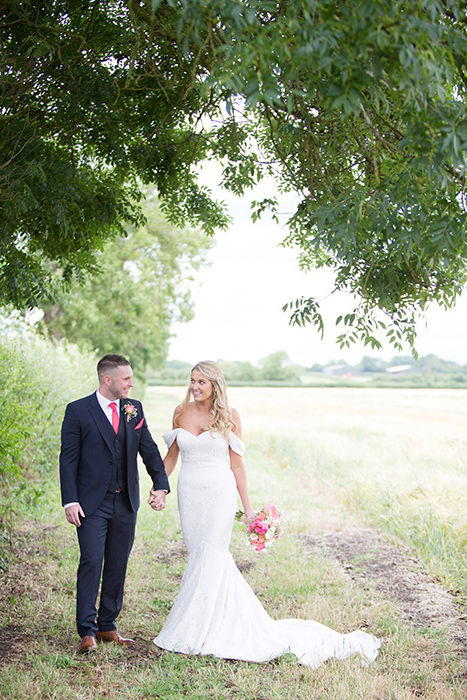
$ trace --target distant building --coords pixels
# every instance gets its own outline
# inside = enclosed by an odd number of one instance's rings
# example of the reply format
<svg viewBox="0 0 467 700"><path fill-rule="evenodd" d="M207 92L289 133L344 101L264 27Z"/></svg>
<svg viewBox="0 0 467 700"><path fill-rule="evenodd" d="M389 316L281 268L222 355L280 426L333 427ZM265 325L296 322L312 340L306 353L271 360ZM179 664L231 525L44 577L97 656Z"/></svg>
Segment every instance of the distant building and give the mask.
<svg viewBox="0 0 467 700"><path fill-rule="evenodd" d="M409 371L412 369L412 366L408 364L404 365L399 365L388 367L385 371L388 373L399 373Z"/></svg>

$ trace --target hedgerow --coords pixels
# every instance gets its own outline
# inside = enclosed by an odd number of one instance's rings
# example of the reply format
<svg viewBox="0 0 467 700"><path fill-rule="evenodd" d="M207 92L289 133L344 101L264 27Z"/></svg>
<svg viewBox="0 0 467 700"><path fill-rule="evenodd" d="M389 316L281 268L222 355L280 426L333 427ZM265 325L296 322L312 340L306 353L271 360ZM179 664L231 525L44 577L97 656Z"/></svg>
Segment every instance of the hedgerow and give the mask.
<svg viewBox="0 0 467 700"><path fill-rule="evenodd" d="M32 504L44 491L48 482L57 476L57 458L60 445L60 430L66 404L79 396L90 392L95 384L95 359L92 355L84 356L73 346L47 341L20 327L9 326L0 330L0 384L2 388L2 398L0 402L0 533L4 544L13 523L15 514L25 502Z"/></svg>

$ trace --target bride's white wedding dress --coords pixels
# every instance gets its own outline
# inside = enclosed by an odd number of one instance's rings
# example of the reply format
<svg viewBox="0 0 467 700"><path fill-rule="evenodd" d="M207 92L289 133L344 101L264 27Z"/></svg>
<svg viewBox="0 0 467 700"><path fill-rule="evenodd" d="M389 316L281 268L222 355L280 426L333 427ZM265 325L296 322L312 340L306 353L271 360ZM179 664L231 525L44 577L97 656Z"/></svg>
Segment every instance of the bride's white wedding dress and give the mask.
<svg viewBox="0 0 467 700"><path fill-rule="evenodd" d="M237 567L229 551L232 528L237 507L237 494L235 478L229 463L229 445L221 434L205 432L196 436L180 427L165 434L164 439L169 448L176 439L182 460L178 483L178 502L183 536L188 554L187 564L176 600L165 624L153 643L164 649L187 654L205 654L223 658L259 662L270 660L289 652L297 656L301 663L315 668L330 658L342 659L356 653L361 655L363 662L370 662L376 658L380 644L376 637L358 630L344 636L317 622L294 619L275 621L269 616ZM230 448L241 456L245 448L239 437L230 433Z"/></svg>

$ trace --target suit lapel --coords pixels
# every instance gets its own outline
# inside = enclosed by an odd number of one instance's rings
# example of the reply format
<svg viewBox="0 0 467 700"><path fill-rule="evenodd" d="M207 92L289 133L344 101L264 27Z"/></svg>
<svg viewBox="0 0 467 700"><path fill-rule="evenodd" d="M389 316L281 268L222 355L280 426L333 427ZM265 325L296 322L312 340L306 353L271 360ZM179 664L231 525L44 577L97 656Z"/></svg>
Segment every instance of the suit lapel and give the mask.
<svg viewBox="0 0 467 700"><path fill-rule="evenodd" d="M121 411L120 420L124 421L125 430L126 434L126 439L127 459L130 454L131 441L132 437L132 431L135 425L134 420L128 421L126 416L124 410L125 405L133 402L126 400L120 402Z"/></svg>
<svg viewBox="0 0 467 700"><path fill-rule="evenodd" d="M111 439L111 435L109 429L110 424L98 402L95 393L90 398L89 407L91 415L95 422L98 429L111 452L113 452L114 448Z"/></svg>

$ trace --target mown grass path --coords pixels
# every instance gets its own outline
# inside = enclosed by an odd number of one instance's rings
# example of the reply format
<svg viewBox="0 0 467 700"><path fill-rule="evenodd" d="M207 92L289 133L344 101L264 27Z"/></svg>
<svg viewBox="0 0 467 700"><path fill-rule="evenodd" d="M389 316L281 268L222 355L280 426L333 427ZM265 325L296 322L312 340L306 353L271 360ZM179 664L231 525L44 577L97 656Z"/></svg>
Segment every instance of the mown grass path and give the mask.
<svg viewBox="0 0 467 700"><path fill-rule="evenodd" d="M383 640L382 652L374 664L363 669L356 659L328 663L316 671L301 666L290 656L263 665L160 653L151 641L161 627L174 598L185 564L174 492L163 515L154 512L143 502L150 483L142 478L143 504L139 515L137 536L129 567L124 607L118 629L137 640L135 650L122 650L106 645L90 658L78 656L74 617L74 592L77 548L75 531L65 523L56 486L21 525L14 538L15 558L0 580L0 696L6 700L29 698L138 700L142 698L258 700L294 698L320 700L455 700L467 697L467 683L462 620L452 595L394 537L391 541L356 516L345 503L355 491L355 478L348 493L342 486L358 464L364 484L367 464L375 463L383 439L375 420L366 422L348 396L343 403L336 394L319 394L307 408L284 390L232 390L232 403L241 410L248 447L246 458L253 501L257 507L272 501L283 511L287 534L267 555L257 555L248 548L242 527L236 526L231 549L239 566L272 617L310 617L344 632L362 626ZM171 410L182 397L183 389L149 389L144 404L153 435L161 445L161 435L170 425ZM410 614L410 584L414 590L413 607L427 611L425 617ZM403 571L407 590L404 605L395 592L401 589ZM378 578L375 571L385 563L388 569ZM407 464L421 457L406 455ZM436 602L439 615L430 617ZM361 405L372 415L368 401Z"/></svg>

